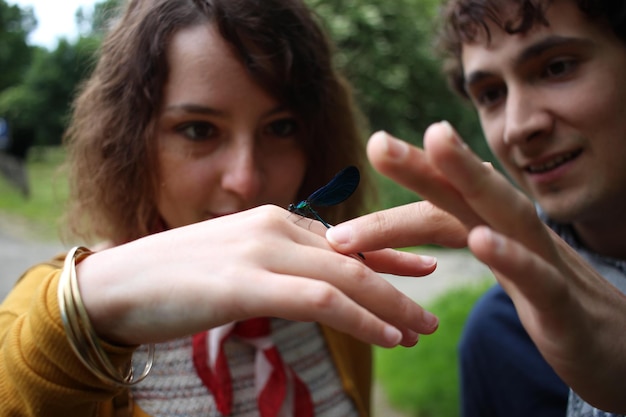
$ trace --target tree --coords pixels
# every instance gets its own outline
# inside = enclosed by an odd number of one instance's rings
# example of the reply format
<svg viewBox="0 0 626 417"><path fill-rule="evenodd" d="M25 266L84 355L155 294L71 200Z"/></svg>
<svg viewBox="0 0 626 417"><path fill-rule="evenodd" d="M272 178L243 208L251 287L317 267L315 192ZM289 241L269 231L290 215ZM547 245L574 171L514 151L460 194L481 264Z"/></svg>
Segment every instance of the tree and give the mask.
<svg viewBox="0 0 626 417"><path fill-rule="evenodd" d="M29 64L31 59L32 48L28 47L27 40L28 35L36 26L36 20L32 8L21 9L15 5L8 5L4 0L0 0L0 69L0 92L5 89L20 82L21 78Z"/></svg>
<svg viewBox="0 0 626 417"><path fill-rule="evenodd" d="M10 70L2 72L0 83L6 79L4 87L0 89L0 115L6 118L11 126L12 141L28 146L32 144L43 145L56 145L60 143L75 90L80 81L90 72L93 64L93 56L101 39L94 34L96 30L90 30L88 35L81 37L73 43L61 38L53 52L41 47L30 47L25 44L28 33L37 25L31 9L21 10L16 6L6 6L4 0L0 0L0 9L3 25L0 29L0 65ZM1 64L5 53L3 38L13 39L13 47L6 50L6 65ZM98 3L94 16L104 15L106 7ZM85 14L79 9L77 19ZM113 0L109 0L101 4L111 4ZM16 74L9 78L8 73Z"/></svg>
<svg viewBox="0 0 626 417"><path fill-rule="evenodd" d="M60 40L55 50L51 52L43 48L36 49L32 62L25 75L22 83L6 90L0 96L0 114L5 114L7 118L13 125L14 140L28 141L38 145L57 145L61 143L62 135L66 125L69 109L77 84L90 72L93 62L92 56L98 44L87 38L80 38L74 45L64 39Z"/></svg>
<svg viewBox="0 0 626 417"><path fill-rule="evenodd" d="M491 159L491 154L486 146L474 111L454 95L448 87L442 73L440 61L434 52L432 44L435 18L439 0L399 0L389 1L367 0L306 0L321 19L337 46L337 65L353 84L357 100L366 116L373 131L383 130L421 146L423 130L431 123L445 119L451 121L473 148L484 158ZM406 203L415 199L415 195L382 179L383 203L388 206Z"/></svg>

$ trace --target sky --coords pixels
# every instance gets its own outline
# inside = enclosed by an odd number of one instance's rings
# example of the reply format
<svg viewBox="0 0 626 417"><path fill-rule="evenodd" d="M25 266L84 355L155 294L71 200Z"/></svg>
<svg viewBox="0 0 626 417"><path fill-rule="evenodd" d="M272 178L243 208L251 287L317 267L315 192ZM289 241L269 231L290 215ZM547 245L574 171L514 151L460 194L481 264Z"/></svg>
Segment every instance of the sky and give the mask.
<svg viewBox="0 0 626 417"><path fill-rule="evenodd" d="M9 4L14 4L22 8L26 6L32 6L38 23L37 28L29 35L29 43L32 45L38 45L51 49L55 48L60 37L64 37L70 40L74 40L78 35L75 19L75 14L79 7L82 7L89 11L93 10L94 5L99 1L95 0L5 0Z"/></svg>

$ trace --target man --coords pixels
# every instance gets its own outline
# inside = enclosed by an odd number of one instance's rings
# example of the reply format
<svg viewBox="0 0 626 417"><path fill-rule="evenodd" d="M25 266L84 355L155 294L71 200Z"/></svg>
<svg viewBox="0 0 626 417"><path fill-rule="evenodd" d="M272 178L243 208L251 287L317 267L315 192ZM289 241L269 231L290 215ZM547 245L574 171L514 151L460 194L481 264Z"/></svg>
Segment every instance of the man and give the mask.
<svg viewBox="0 0 626 417"><path fill-rule="evenodd" d="M443 39L452 60L446 64L452 84L474 104L490 147L510 176L534 202L474 156L446 122L433 125L425 134L423 151L381 133L374 134L368 146L369 159L379 171L430 200L359 218L328 230L328 241L339 251L349 253L432 242L452 246L465 241L476 257L491 267L507 297L497 288L476 307L461 347L464 416L566 415L557 377L546 373L544 359L570 388L567 416L614 416L598 409L626 414L626 296L626 177L626 2L569 0L539 1L489 0L481 1L451 0L445 9ZM523 328L505 312L512 302ZM528 335L538 350L523 345Z"/></svg>

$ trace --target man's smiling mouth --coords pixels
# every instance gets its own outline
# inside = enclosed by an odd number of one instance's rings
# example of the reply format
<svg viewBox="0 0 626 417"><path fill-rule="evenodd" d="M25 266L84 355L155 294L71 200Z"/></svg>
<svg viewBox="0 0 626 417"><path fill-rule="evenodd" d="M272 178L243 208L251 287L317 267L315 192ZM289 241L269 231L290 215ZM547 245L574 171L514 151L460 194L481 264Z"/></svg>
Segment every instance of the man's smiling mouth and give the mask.
<svg viewBox="0 0 626 417"><path fill-rule="evenodd" d="M547 172L556 168L574 159L579 156L582 151L578 150L563 154L562 154L550 160L540 164L536 164L528 165L525 170L532 174L538 174Z"/></svg>

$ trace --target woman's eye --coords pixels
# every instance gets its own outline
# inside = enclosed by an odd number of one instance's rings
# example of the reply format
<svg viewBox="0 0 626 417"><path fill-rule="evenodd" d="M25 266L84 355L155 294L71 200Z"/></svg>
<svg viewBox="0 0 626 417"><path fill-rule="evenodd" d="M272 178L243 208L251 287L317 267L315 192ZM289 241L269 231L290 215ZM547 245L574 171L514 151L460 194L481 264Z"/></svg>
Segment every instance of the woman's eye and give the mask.
<svg viewBox="0 0 626 417"><path fill-rule="evenodd" d="M187 138L193 141L200 141L208 139L215 135L216 128L211 123L203 122L192 122L190 123L186 123L178 127L177 131L184 135Z"/></svg>
<svg viewBox="0 0 626 417"><path fill-rule="evenodd" d="M295 135L297 133L298 129L297 121L292 118L286 118L284 119L280 119L272 122L267 126L266 131L269 134L280 137L287 137Z"/></svg>

